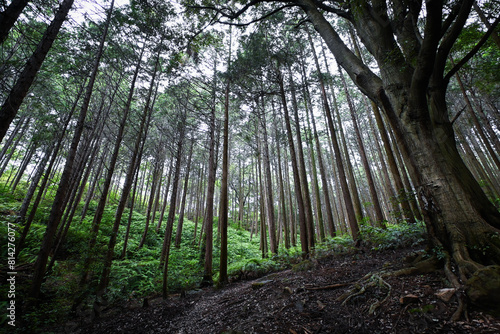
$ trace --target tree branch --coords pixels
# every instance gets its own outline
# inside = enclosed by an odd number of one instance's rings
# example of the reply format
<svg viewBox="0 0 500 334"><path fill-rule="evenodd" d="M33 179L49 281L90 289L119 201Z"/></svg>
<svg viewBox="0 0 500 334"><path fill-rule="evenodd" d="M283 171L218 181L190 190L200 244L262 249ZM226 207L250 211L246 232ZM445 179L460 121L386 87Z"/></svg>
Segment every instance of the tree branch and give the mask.
<svg viewBox="0 0 500 334"><path fill-rule="evenodd" d="M333 7L327 5L322 1L317 0L313 0L313 3L319 8L327 12L333 13L350 21L353 19L352 15L346 11Z"/></svg>
<svg viewBox="0 0 500 334"><path fill-rule="evenodd" d="M441 75L444 70L447 58L451 49L463 28L466 22L472 7L473 0L463 0L460 9L455 21L448 30L448 32L443 38L439 46L438 51L436 55L435 66L435 74Z"/></svg>
<svg viewBox="0 0 500 334"><path fill-rule="evenodd" d="M232 20L237 18L247 11L247 10L253 6L259 4L257 3L272 2L284 2L280 0L253 0L243 6L242 8L235 12L231 8L227 7L223 7L219 8L215 6L188 6L189 8L198 9L202 9L215 11L223 16L228 18Z"/></svg>
<svg viewBox="0 0 500 334"><path fill-rule="evenodd" d="M481 39L475 46L475 47L471 49L467 55L463 58L448 72L444 78L445 82L448 82L455 73L473 57L486 42L490 36L494 31L496 27L500 21L500 17L497 17L495 21L492 23L490 27Z"/></svg>
<svg viewBox="0 0 500 334"><path fill-rule="evenodd" d="M225 21L218 20L219 23L224 24L241 27L250 25L251 24L261 21L269 17L286 8L293 7L297 6L294 4L287 4L276 9L258 18L248 22L242 23L236 23Z"/></svg>

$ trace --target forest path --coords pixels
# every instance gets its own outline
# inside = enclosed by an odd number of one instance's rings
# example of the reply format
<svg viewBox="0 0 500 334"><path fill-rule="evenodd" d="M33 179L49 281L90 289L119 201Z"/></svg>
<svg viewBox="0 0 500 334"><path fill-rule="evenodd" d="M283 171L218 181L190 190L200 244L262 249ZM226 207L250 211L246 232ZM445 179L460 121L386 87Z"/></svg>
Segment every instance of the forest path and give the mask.
<svg viewBox="0 0 500 334"><path fill-rule="evenodd" d="M446 303L435 295L439 290L448 287L441 271L428 274L387 278L367 287L366 292L350 298L344 305L337 299L357 281L369 273L385 270L397 270L404 266L403 258L416 249L404 249L373 252L369 251L352 254L333 255L297 265L293 269L274 273L258 279L235 282L221 289L210 288L173 296L167 300L155 299L151 300L148 307L140 307L128 310L117 311L89 324L61 330L70 333L154 333L191 334L214 333L306 333L500 333L500 319L475 311L469 313L469 321L448 322L458 304L455 295ZM369 313L370 306L383 300L387 298L373 314Z"/></svg>

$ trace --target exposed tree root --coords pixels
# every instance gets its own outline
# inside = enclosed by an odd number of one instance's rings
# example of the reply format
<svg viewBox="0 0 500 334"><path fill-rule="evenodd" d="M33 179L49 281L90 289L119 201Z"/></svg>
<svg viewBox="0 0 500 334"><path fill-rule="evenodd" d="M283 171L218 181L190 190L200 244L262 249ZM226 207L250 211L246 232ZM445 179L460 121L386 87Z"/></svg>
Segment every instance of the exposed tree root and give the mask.
<svg viewBox="0 0 500 334"><path fill-rule="evenodd" d="M365 293L368 288L373 287L379 286L381 287L385 286L387 288L387 292L385 296L382 300L378 300L371 304L369 310L369 315L374 314L378 307L384 303L389 297L391 293L392 289L391 285L384 281L380 274L368 274L361 280L354 284L354 286L345 293L341 295L338 299L338 301L342 301L342 305L345 305L348 301L354 297Z"/></svg>
<svg viewBox="0 0 500 334"><path fill-rule="evenodd" d="M312 287L314 286L306 286L305 289L308 290L326 290L333 289L337 288L342 287L353 284L352 282L348 283L341 283L324 286Z"/></svg>
<svg viewBox="0 0 500 334"><path fill-rule="evenodd" d="M373 314L389 297L391 292L391 286L383 279L387 277L395 277L420 274L433 272L440 267L439 262L435 255L422 261L422 257L418 257L413 263L413 266L390 272L384 271L369 274L365 276L357 282L352 285L352 287L337 299L344 304L355 297L363 294L371 287L381 286L386 287L387 291L384 298L371 304L369 310L369 314ZM447 279L456 290L456 294L458 301L458 307L451 317L450 321L458 321L463 317L468 320L467 305L463 285L458 276L453 272L451 258L447 252L444 252L445 262L443 267Z"/></svg>

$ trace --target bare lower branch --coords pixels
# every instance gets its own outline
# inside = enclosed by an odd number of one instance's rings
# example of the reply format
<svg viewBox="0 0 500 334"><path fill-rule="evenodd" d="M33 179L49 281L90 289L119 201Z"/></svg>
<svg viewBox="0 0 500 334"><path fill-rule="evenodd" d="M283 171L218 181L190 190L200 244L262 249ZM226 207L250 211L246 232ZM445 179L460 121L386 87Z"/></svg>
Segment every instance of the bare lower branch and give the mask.
<svg viewBox="0 0 500 334"><path fill-rule="evenodd" d="M256 19L243 23L232 23L234 22L224 21L218 20L219 23L235 26L244 27L242 26L247 26L254 23L261 21L269 17L286 8L288 8L296 6L295 4L287 4L276 9Z"/></svg>
<svg viewBox="0 0 500 334"><path fill-rule="evenodd" d="M473 49L471 49L467 55L463 58L448 72L444 78L445 82L448 82L455 73L475 55L479 50L486 42L490 36L494 31L496 27L500 21L500 17L497 17L495 21L493 22L488 30L478 43L476 45Z"/></svg>

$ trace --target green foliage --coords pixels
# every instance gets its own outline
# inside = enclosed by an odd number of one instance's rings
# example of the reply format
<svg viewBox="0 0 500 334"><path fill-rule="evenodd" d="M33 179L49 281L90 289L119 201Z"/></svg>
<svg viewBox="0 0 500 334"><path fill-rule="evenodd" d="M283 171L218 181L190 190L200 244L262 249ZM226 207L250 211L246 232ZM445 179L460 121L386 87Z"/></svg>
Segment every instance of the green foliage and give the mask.
<svg viewBox="0 0 500 334"><path fill-rule="evenodd" d="M431 253L433 253L439 261L440 260L444 260L446 257L446 251L445 251L443 246L439 245L441 246L434 246L436 247L432 248Z"/></svg>
<svg viewBox="0 0 500 334"><path fill-rule="evenodd" d="M388 224L386 229L376 227L366 224L361 224L360 231L360 238L372 245L372 250L394 249L407 246L415 245L424 241L425 231L423 224L418 223L416 224L412 224L405 222L398 224Z"/></svg>
<svg viewBox="0 0 500 334"><path fill-rule="evenodd" d="M316 246L315 251L316 256L319 257L333 253L337 253L337 254L346 252L350 251L354 249L354 243L351 237L347 233L342 235L333 237L329 237L322 243L320 243Z"/></svg>
<svg viewBox="0 0 500 334"><path fill-rule="evenodd" d="M26 319L39 328L50 326L60 320L59 315L68 313L74 299L84 292L78 284L81 274L83 258L88 254L92 254L94 260L91 269L91 286L95 286L100 276L102 269L103 257L107 250L117 204L111 203L105 208L96 244L92 250L88 249L88 240L97 203L92 200L85 219L81 220L77 211L53 269L46 279L42 292L47 299L40 308L26 315ZM163 272L159 262L165 226L156 233L157 221L151 221L146 241L143 247L138 247L144 231L145 215L136 211L132 212L128 245L125 257L121 258L126 228L130 211L126 208L118 235L117 243L106 297L109 303L119 303L123 301L159 294L161 290ZM287 249L281 244L278 253L262 260L259 238L250 239L250 232L238 226L238 222L230 221L228 231L228 273L230 280L251 279L260 277L276 271L291 268L294 264L297 270L308 270L310 263L303 262L300 245ZM170 292L197 288L203 276L203 262L200 257L199 239L194 237L195 222L184 220L181 245L178 249L173 246L177 223L176 216L169 259L168 288ZM393 248L410 244L423 238L423 226L406 224L390 225L384 230L370 226L368 220L361 224L362 238L373 245L373 249ZM33 223L27 238L25 249L21 252L19 260L25 263L32 263L36 258L46 227L45 216L41 213ZM1 235L5 237L6 221L14 218L26 187L21 187L20 192L13 194L0 185ZM355 245L348 234L326 239L324 243L317 244L313 256L318 257L351 251ZM214 246L213 260L214 280L217 281L220 264L220 240L217 236L217 218L213 218ZM39 211L44 212L50 211L50 204L54 193L50 191L46 202L42 203ZM85 302L87 307L91 306L92 298L87 298Z"/></svg>

